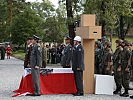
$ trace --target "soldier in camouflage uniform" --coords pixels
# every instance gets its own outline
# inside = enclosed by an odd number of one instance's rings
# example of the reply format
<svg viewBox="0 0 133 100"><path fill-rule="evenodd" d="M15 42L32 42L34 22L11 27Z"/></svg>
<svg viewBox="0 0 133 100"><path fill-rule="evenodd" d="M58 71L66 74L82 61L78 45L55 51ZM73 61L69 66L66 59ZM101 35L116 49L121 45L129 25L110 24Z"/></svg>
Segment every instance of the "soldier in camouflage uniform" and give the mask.
<svg viewBox="0 0 133 100"><path fill-rule="evenodd" d="M101 42L101 44L100 57L99 61L100 60L99 62L100 74L104 74L104 63L105 63L104 59L105 47L105 43L109 41L108 40L107 37L103 36L105 37L102 37Z"/></svg>
<svg viewBox="0 0 133 100"><path fill-rule="evenodd" d="M129 96L128 89L129 89L130 75L130 66L131 62L130 64L131 58L131 53L128 47L130 44L127 40L124 40L122 44L123 48L123 49L120 55L120 62L119 60L120 64L119 62L120 66L119 64L120 68L119 70L121 71L122 77L122 86L123 86L125 90L123 94L120 94L120 96L127 97Z"/></svg>
<svg viewBox="0 0 133 100"><path fill-rule="evenodd" d="M119 56L121 52L123 49L121 45L123 41L121 40L117 40L115 41L116 45L116 49L113 55L113 65L114 77L116 85L116 90L112 93L117 94L121 94L121 90L122 86L121 88L122 83L121 70L120 72L119 63Z"/></svg>
<svg viewBox="0 0 133 100"><path fill-rule="evenodd" d="M106 75L111 75L112 73L112 55L113 53L111 47L111 43L109 42L105 42L105 48L104 49L103 62L104 60L103 65L103 74Z"/></svg>
<svg viewBox="0 0 133 100"><path fill-rule="evenodd" d="M100 65L101 57L101 51L102 53L101 46L101 42L100 41L96 41L95 44L95 74L102 74L102 69Z"/></svg>
<svg viewBox="0 0 133 100"><path fill-rule="evenodd" d="M131 68L133 69L133 50L132 48L132 52L131 61ZM129 97L131 98L132 99L133 99L133 95ZM132 76L133 78L133 74L132 72ZM133 46L132 44L131 46ZM133 70L131 71L133 72Z"/></svg>

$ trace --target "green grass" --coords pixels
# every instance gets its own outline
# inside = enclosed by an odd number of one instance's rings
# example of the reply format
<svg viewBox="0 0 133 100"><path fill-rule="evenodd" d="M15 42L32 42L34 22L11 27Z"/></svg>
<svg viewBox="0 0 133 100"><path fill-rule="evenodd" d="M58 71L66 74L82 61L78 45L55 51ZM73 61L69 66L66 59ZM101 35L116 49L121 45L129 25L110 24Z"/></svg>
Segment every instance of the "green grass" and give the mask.
<svg viewBox="0 0 133 100"><path fill-rule="evenodd" d="M13 54L12 55L17 58L23 60L24 60L25 55L24 50L20 50L13 52Z"/></svg>

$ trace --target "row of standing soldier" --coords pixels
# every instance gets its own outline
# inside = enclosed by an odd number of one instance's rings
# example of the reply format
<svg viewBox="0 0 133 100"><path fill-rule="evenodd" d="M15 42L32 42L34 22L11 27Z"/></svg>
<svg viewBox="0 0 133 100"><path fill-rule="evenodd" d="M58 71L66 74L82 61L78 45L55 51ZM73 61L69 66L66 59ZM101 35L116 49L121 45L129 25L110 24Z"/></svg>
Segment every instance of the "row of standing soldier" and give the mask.
<svg viewBox="0 0 133 100"><path fill-rule="evenodd" d="M113 54L113 50L111 48L111 44L107 39L103 38L101 42L100 41L96 41L95 46L95 74L99 74L110 75L114 74L114 77L116 85L116 91L115 89L114 94L120 94L120 96L124 96L125 97L129 96L128 89L129 91L129 85L131 73L129 72L133 72L131 70L133 67L133 51L131 51L131 43L128 42L130 41L124 40L117 40L115 41L116 45L116 49L114 53ZM121 93L121 89L122 87L125 89L124 93Z"/></svg>

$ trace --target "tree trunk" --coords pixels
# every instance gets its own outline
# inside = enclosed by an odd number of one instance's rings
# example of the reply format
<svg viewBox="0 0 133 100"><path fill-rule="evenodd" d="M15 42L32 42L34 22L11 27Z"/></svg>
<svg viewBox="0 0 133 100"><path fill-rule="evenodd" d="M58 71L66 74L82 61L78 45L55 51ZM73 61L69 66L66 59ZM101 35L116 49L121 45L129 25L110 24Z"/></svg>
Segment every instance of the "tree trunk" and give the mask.
<svg viewBox="0 0 133 100"><path fill-rule="evenodd" d="M128 24L126 29L125 32L125 37L127 35L130 28L130 24Z"/></svg>
<svg viewBox="0 0 133 100"><path fill-rule="evenodd" d="M120 16L120 32L119 36L120 34L119 38L123 40L125 39L124 28L124 21L123 23L124 19L123 16Z"/></svg>
<svg viewBox="0 0 133 100"><path fill-rule="evenodd" d="M99 25L102 26L102 36L103 36L107 35L105 33L105 21L103 17L104 17L105 13L105 11L106 7L104 6L106 6L104 1L102 1L100 9L101 11L100 18Z"/></svg>
<svg viewBox="0 0 133 100"><path fill-rule="evenodd" d="M71 44L73 44L73 40L75 36L74 25L73 21L71 20L73 20L73 16L72 5L72 0L66 0L66 4L67 16L67 21L69 33L69 35L72 39Z"/></svg>
<svg viewBox="0 0 133 100"><path fill-rule="evenodd" d="M12 5L13 7L13 0L7 0L8 8L8 14L9 12L8 19L8 26L11 26L12 22L13 14L12 9L13 11L12 7L13 9ZM11 37L11 31L9 34L9 37Z"/></svg>

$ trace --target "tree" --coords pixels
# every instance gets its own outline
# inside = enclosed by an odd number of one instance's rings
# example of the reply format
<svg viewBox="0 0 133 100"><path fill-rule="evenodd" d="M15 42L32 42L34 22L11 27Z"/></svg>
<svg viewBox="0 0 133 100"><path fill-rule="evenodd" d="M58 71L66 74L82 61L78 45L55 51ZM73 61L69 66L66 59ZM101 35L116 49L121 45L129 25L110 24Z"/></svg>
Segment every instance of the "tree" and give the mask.
<svg viewBox="0 0 133 100"><path fill-rule="evenodd" d="M64 6L63 5L59 5L59 8L55 9L51 2L49 0L45 0L41 3L36 3L35 1L32 5L32 9L36 12L36 14L42 18L43 18L44 22L43 27L44 30L43 39L44 42L58 42L62 43L63 42L64 34L68 33L67 32L66 23L66 14L64 8L63 10Z"/></svg>
<svg viewBox="0 0 133 100"><path fill-rule="evenodd" d="M124 39L125 37L125 31L126 33L129 27L129 25L125 18L127 18L124 16L132 16L131 11L131 5L133 1L133 0L92 0L94 1L90 0L86 0L86 1L83 6L84 6L84 13L89 13L98 15L97 16L97 23L98 21L100 26L101 24L102 28L102 34L105 35L105 33L111 32L111 33L115 31L116 29L119 29L119 34L118 34L119 38ZM118 33L118 31L118 30L115 32ZM124 29L125 28L127 29Z"/></svg>
<svg viewBox="0 0 133 100"><path fill-rule="evenodd" d="M7 12L6 14L7 8L7 2L6 4L5 0L0 0L0 13L1 11L0 18L0 41L3 42L5 37L6 37L5 32L6 32L7 18Z"/></svg>
<svg viewBox="0 0 133 100"><path fill-rule="evenodd" d="M20 46L20 45L24 44L27 38L28 37L33 35L34 34L39 35L37 36L42 36L43 32L44 32L43 29L42 24L43 26L44 22L42 18L41 18L37 15L36 14L31 8L32 7L28 6L24 9L24 11L19 14L20 15L14 17L12 24L10 28L10 33L11 31L12 35L11 39L13 44L16 44Z"/></svg>

